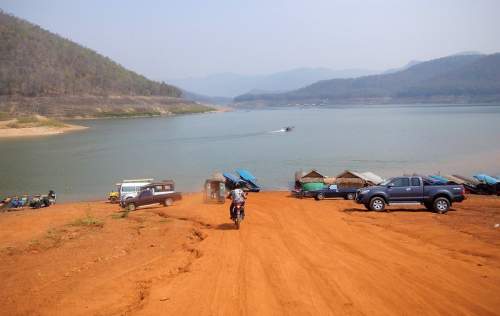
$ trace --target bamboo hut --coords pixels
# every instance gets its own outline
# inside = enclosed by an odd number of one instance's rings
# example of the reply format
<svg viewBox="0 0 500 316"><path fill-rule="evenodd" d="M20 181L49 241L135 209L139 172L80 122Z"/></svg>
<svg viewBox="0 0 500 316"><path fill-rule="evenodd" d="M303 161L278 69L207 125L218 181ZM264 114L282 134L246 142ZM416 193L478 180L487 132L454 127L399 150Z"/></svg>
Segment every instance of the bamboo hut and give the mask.
<svg viewBox="0 0 500 316"><path fill-rule="evenodd" d="M351 170L347 170L337 176L335 182L339 187L346 188L359 188L367 186L376 185L382 182L383 178L371 172L367 172L361 173Z"/></svg>
<svg viewBox="0 0 500 316"><path fill-rule="evenodd" d="M384 181L384 178L381 177L371 172L363 172L361 174L368 183L370 183L370 185L377 185Z"/></svg>
<svg viewBox="0 0 500 316"><path fill-rule="evenodd" d="M326 176L325 176L321 174L317 171L313 169L307 173L300 172L296 172L295 177L296 181L302 183L324 183Z"/></svg>
<svg viewBox="0 0 500 316"><path fill-rule="evenodd" d="M336 176L336 183L339 187L344 188L360 188L366 186L366 182L363 178L361 174L354 171L347 170L342 173Z"/></svg>

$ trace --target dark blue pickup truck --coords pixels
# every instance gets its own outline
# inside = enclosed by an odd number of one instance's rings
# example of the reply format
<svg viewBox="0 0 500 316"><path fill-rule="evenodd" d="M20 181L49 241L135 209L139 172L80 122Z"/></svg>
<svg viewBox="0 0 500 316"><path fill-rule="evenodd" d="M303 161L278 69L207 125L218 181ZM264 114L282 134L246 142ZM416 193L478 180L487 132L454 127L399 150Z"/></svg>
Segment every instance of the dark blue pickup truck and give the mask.
<svg viewBox="0 0 500 316"><path fill-rule="evenodd" d="M331 185L329 186L319 190L311 191L310 194L312 196L317 200L322 200L326 198L343 198L348 200L352 200L356 197L357 189L355 188L341 188L336 185Z"/></svg>
<svg viewBox="0 0 500 316"><path fill-rule="evenodd" d="M463 185L439 185L434 183L431 179L415 176L409 177L397 177L389 179L376 186L367 187L357 190L356 202L365 205L367 209L374 211L383 211L387 205L402 203L415 203L422 204L428 209L442 214L446 213L454 202L462 202L465 198L464 193L465 191Z"/></svg>

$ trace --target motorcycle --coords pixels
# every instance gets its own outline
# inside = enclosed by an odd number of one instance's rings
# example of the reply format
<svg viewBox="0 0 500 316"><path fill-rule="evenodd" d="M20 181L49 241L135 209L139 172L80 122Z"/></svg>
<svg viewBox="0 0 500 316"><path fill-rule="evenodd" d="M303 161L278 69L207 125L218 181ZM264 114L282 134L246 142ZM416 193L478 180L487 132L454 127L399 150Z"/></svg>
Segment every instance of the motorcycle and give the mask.
<svg viewBox="0 0 500 316"><path fill-rule="evenodd" d="M38 196L33 196L29 202L29 206L32 208L37 209L50 206L51 204L50 200L48 196L44 196L36 195Z"/></svg>
<svg viewBox="0 0 500 316"><path fill-rule="evenodd" d="M242 221L243 221L244 217L244 203L238 202L234 204L234 211L233 209L234 215L233 220L236 226L236 229L239 229Z"/></svg>

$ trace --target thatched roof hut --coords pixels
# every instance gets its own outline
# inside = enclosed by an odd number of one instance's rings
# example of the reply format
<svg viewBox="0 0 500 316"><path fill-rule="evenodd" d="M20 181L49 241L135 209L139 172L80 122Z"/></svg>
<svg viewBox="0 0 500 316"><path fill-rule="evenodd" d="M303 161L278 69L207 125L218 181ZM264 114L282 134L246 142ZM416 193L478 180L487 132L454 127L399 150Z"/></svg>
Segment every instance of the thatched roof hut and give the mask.
<svg viewBox="0 0 500 316"><path fill-rule="evenodd" d="M356 188L373 185L376 185L383 181L383 178L371 172L367 172L361 173L351 170L347 170L340 174L336 178L336 184L341 187L345 187Z"/></svg>
<svg viewBox="0 0 500 316"><path fill-rule="evenodd" d="M314 182L323 183L327 177L321 174L317 171L313 169L307 173L300 172L296 172L295 177L296 181L297 181L301 183L310 183Z"/></svg>
<svg viewBox="0 0 500 316"><path fill-rule="evenodd" d="M361 187L365 186L366 181L362 178L361 174L358 173L354 171L347 170L336 176L336 184L340 187L358 188Z"/></svg>
<svg viewBox="0 0 500 316"><path fill-rule="evenodd" d="M368 183L371 183L371 185L377 185L384 181L384 178L381 177L371 172L363 172L361 174Z"/></svg>

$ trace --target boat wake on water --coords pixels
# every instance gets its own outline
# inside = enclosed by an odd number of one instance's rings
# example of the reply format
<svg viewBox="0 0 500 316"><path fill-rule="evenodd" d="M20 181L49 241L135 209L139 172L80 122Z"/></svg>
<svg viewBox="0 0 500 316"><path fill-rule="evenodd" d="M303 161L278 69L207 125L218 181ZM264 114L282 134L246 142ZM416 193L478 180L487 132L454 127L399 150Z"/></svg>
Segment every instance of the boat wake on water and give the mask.
<svg viewBox="0 0 500 316"><path fill-rule="evenodd" d="M290 132L294 127L286 127L279 130L255 132L251 133L237 134L215 135L211 136L203 136L187 137L173 138L166 140L169 142L181 142L198 141L202 140L203 141L224 141L230 139L248 138L253 137L262 136L270 134Z"/></svg>
<svg viewBox="0 0 500 316"><path fill-rule="evenodd" d="M238 134L228 134L222 135L204 136L184 137L165 139L161 142L187 142L210 141L224 141L232 139L238 139L256 137L261 136L278 133L284 133L292 131L294 127L292 126L288 126L278 130L270 131L264 131L248 133Z"/></svg>
<svg viewBox="0 0 500 316"><path fill-rule="evenodd" d="M295 128L292 126L288 126L278 130L272 131L269 133L281 133L290 132Z"/></svg>

